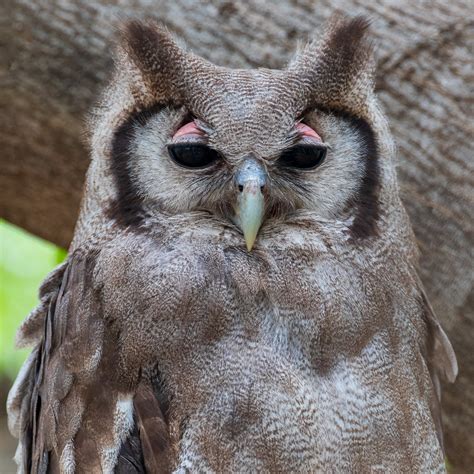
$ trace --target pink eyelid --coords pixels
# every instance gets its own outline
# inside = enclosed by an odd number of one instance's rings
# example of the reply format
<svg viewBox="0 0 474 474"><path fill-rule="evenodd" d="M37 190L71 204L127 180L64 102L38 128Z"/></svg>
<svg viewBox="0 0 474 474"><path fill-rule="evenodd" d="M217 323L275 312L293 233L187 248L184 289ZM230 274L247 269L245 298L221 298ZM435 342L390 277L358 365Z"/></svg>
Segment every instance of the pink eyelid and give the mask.
<svg viewBox="0 0 474 474"><path fill-rule="evenodd" d="M173 139L184 136L204 136L205 134L201 129L200 130L194 120L182 126L174 135ZM305 124L300 122L294 125L301 137L308 137L322 141L321 137L317 133L317 132L310 127Z"/></svg>
<svg viewBox="0 0 474 474"><path fill-rule="evenodd" d="M295 128L296 128L301 137L308 137L317 139L317 140L322 142L322 141L321 137L317 134L317 132L310 127L305 124L300 122L296 124Z"/></svg>
<svg viewBox="0 0 474 474"><path fill-rule="evenodd" d="M183 126L174 134L173 139L184 136L204 136L205 134L203 131L198 128L195 122L196 121L193 121L188 123Z"/></svg>

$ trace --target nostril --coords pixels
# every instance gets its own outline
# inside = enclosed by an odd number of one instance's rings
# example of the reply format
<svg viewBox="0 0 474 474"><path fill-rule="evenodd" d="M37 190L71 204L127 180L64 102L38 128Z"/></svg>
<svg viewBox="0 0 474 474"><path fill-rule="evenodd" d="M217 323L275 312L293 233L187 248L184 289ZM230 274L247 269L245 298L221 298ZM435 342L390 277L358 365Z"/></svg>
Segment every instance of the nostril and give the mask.
<svg viewBox="0 0 474 474"><path fill-rule="evenodd" d="M244 185L238 185L238 188L239 192L243 192L244 187L242 186Z"/></svg>
<svg viewBox="0 0 474 474"><path fill-rule="evenodd" d="M265 189L265 185L261 185L260 187L260 191L263 193Z"/></svg>

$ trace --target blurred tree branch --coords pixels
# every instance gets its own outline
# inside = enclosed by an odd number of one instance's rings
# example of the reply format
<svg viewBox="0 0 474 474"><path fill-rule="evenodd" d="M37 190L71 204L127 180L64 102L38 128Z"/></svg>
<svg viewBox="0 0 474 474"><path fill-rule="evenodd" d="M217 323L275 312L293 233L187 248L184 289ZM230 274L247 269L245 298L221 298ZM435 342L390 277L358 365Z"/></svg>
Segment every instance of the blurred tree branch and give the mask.
<svg viewBox="0 0 474 474"><path fill-rule="evenodd" d="M1 91L0 100L1 116L0 137L2 161L0 180L2 217L64 247L70 242L77 213L88 160L84 137L84 118L105 80L111 63L110 46L117 18L128 16L154 16L184 39L193 50L219 64L236 67L262 66L279 68L287 62L299 39L311 37L326 18L336 9L355 15L360 13L371 16L378 47L378 86L380 98L388 113L399 150L400 163L399 172L403 198L412 219L422 253L421 274L434 307L448 332L460 361L460 375L457 383L445 391L446 444L451 462L460 471L474 465L474 353L471 346L474 333L473 298L472 250L474 222L472 140L472 79L473 23L468 20L472 11L469 2L436 0L429 2L350 0L282 0L277 4L262 0L251 0L247 2L163 0L152 6L145 0L126 2L77 0L73 2L21 0L11 0L0 4Z"/></svg>

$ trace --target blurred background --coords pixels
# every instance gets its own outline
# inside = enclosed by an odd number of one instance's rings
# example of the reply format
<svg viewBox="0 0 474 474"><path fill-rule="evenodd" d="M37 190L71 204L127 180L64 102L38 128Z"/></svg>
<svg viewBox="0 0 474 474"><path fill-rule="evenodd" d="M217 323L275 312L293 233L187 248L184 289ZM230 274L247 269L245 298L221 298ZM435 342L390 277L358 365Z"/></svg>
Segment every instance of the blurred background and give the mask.
<svg viewBox="0 0 474 474"><path fill-rule="evenodd" d="M376 89L388 116L398 149L398 170L402 197L410 215L421 252L420 273L431 302L458 355L460 373L456 384L444 387L443 401L447 452L452 472L474 472L474 352L473 241L474 237L473 78L474 25L472 0L379 0L250 0L243 2L228 0L0 0L0 218L0 335L0 474L13 472L12 456L15 444L6 427L4 399L26 351L14 351L14 330L35 304L38 285L47 273L65 257L77 217L88 158L85 118L109 76L116 25L122 17L155 17L186 42L190 49L222 66L282 68L289 60L298 43L318 35L323 23L337 10L351 16L362 14L372 19L372 34L375 42L378 65Z"/></svg>

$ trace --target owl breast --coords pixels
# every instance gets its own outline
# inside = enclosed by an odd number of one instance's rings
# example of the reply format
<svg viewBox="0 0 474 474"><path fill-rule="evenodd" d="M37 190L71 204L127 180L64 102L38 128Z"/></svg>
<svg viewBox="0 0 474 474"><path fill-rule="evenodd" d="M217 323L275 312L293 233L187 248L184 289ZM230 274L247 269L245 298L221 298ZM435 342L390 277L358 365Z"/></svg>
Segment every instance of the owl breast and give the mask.
<svg viewBox="0 0 474 474"><path fill-rule="evenodd" d="M315 238L309 241L301 235L293 235L265 244L250 253L244 250L240 240L216 236L206 239L175 235L173 241L165 239L154 240L151 236L121 237L101 253L98 277L108 320L120 320L122 343L131 367L157 366L170 400L169 426L176 446L176 466L220 471L255 467L255 459L262 463L261 469L303 471L309 466L316 469L334 461L334 450L339 449L340 468L364 466L371 454L380 453L380 445L395 446L401 444L400 432L387 428L386 417L397 419L397 394L391 389L397 369L393 355L394 333L383 328L386 312L396 312L393 302L396 295L379 270L371 273L360 258L357 264L337 252L336 246ZM360 444L343 437L345 430L357 433ZM387 457L387 462L397 464L396 450ZM421 407L408 407L421 415ZM395 280L398 269L391 268Z"/></svg>

